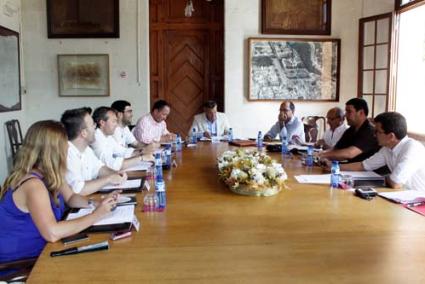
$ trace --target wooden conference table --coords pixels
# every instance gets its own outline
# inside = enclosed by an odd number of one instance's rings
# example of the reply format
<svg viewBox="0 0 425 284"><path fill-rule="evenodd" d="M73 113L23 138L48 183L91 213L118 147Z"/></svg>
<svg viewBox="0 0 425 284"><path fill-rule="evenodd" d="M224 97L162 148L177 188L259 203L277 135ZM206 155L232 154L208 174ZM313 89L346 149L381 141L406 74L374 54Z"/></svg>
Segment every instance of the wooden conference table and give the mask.
<svg viewBox="0 0 425 284"><path fill-rule="evenodd" d="M163 213L148 214L141 212L140 204L136 207L137 215L142 224L141 232L133 233L131 238L110 242L110 249L106 251L52 258L48 255L51 251L64 249L62 243L48 244L36 264L29 278L28 283L147 283L172 282L263 283L425 283L425 218L415 213L380 198L368 201L357 198L349 192L338 190L330 190L328 186L297 184L292 175L306 172L298 160L285 161L289 189L273 197L249 197L237 195L229 191L217 178L216 157L228 148L226 143L214 144L201 143L195 148L186 149L177 157L178 167L164 173L167 183L167 210ZM106 240L109 234L92 234L87 242L80 245ZM319 168L312 172L320 172Z"/></svg>

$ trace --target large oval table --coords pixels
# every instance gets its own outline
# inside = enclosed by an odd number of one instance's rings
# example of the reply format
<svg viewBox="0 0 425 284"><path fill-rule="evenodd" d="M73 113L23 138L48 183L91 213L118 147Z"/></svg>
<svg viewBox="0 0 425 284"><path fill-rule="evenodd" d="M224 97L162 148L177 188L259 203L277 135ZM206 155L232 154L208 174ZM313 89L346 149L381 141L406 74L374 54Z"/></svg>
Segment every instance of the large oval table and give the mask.
<svg viewBox="0 0 425 284"><path fill-rule="evenodd" d="M28 283L151 283L170 282L225 283L425 283L425 217L380 198L368 201L357 198L347 191L332 190L327 186L298 184L292 176L308 172L298 160L285 160L284 165L289 177L288 189L273 197L247 197L231 193L217 178L216 157L230 147L223 143L216 144L200 143L196 148L187 148L176 156L178 167L164 173L166 178L168 203L165 213L148 214L141 212L140 203L136 208L137 215L142 224L141 230L130 238L112 242L109 250L105 251L53 258L49 257L50 251L64 249L62 243L48 244L36 264L29 278ZM92 234L88 242L79 245L105 240L110 236L106 234ZM280 155L273 155L276 159L281 160ZM313 168L312 172L321 172Z"/></svg>

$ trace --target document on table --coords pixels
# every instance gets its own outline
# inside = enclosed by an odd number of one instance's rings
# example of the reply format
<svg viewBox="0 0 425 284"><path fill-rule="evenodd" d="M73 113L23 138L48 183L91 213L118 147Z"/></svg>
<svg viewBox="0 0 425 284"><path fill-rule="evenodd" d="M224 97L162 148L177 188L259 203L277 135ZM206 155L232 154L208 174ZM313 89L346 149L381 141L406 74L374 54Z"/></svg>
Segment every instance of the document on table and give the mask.
<svg viewBox="0 0 425 284"><path fill-rule="evenodd" d="M100 191L104 190L117 189L123 189L136 188L140 188L141 186L141 179L136 179L132 180L127 180L123 183L118 185L108 185L102 188Z"/></svg>
<svg viewBox="0 0 425 284"><path fill-rule="evenodd" d="M402 191L388 192L383 192L379 193L379 197L380 196L398 203L405 204L407 204L419 202L425 202L425 192L421 191L413 190L406 190Z"/></svg>
<svg viewBox="0 0 425 284"><path fill-rule="evenodd" d="M294 176L296 180L300 183L319 184L329 184L330 182L330 174L322 174L320 175L302 175ZM372 171L341 171L340 174L343 175L351 175L354 179L359 178L357 179L377 178L381 178L381 176Z"/></svg>
<svg viewBox="0 0 425 284"><path fill-rule="evenodd" d="M127 206L121 206L117 207L111 212L95 223L94 226L99 225L108 225L126 223L131 223L133 220L135 205L129 205ZM92 213L96 208L83 208L75 213L71 213L67 216L66 220L71 220L79 218L87 215Z"/></svg>
<svg viewBox="0 0 425 284"><path fill-rule="evenodd" d="M153 163L148 161L141 161L136 165L132 167L128 168L124 170L125 172L132 171L146 171L151 167L153 166Z"/></svg>

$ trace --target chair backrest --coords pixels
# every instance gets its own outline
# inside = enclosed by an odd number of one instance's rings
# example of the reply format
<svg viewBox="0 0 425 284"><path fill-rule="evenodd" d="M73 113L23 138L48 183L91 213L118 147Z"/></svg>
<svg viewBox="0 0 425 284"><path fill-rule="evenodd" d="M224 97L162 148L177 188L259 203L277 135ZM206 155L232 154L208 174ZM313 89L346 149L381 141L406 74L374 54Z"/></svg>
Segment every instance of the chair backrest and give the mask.
<svg viewBox="0 0 425 284"><path fill-rule="evenodd" d="M12 157L14 161L18 150L22 144L23 140L22 133L19 121L15 119L5 122L9 138L9 142L10 142Z"/></svg>
<svg viewBox="0 0 425 284"><path fill-rule="evenodd" d="M304 124L304 130L305 134L306 142L317 142L318 139L323 136L324 133L326 129L326 118L322 116L306 116L308 117L303 117L302 120Z"/></svg>
<svg viewBox="0 0 425 284"><path fill-rule="evenodd" d="M0 264L0 281L5 281L8 283L16 282L17 281L21 282L25 282L29 275L37 259L37 257L31 258L13 261Z"/></svg>

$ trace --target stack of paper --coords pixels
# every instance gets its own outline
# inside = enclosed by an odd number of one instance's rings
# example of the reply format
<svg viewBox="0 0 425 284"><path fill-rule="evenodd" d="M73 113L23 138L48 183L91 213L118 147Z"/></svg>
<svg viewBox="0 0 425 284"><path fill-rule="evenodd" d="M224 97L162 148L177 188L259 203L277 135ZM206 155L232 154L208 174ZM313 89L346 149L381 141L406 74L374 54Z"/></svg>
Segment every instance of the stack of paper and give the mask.
<svg viewBox="0 0 425 284"><path fill-rule="evenodd" d="M330 182L330 174L322 174L320 175L301 175L295 176L295 178L299 183L318 184L329 184ZM341 171L340 174L343 175L349 175L353 177L353 179L368 179L381 178L383 177L379 175L374 172L370 171Z"/></svg>
<svg viewBox="0 0 425 284"><path fill-rule="evenodd" d="M114 224L131 223L133 220L135 205L130 205L128 206L122 206L118 207L98 221L93 225L109 225ZM92 213L96 208L81 208L78 212L74 213L70 213L67 218L67 220L71 220L79 218L87 215Z"/></svg>
<svg viewBox="0 0 425 284"><path fill-rule="evenodd" d="M387 192L382 192L378 195L398 203L405 204L418 203L425 202L425 192L421 191L413 190L403 190L405 191Z"/></svg>
<svg viewBox="0 0 425 284"><path fill-rule="evenodd" d="M115 189L129 189L140 188L141 186L141 179L136 179L132 180L128 180L121 184L117 185L109 185L104 187L100 190L99 190L100 192L105 191L109 191Z"/></svg>

